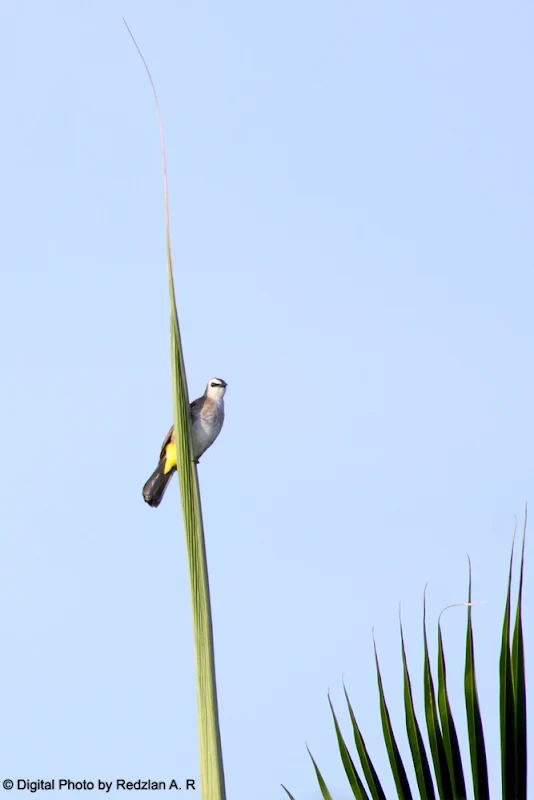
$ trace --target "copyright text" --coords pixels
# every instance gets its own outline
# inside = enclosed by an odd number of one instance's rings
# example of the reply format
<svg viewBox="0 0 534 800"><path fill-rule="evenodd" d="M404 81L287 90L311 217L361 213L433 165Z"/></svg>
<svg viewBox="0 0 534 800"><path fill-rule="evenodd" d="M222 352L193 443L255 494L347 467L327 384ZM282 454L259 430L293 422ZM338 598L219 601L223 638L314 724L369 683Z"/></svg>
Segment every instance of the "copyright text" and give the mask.
<svg viewBox="0 0 534 800"><path fill-rule="evenodd" d="M31 792L55 790L72 791L97 791L108 793L112 790L134 791L145 790L149 791L186 790L196 790L195 780L190 778L179 780L173 779L166 781L158 781L150 779L142 779L130 780L119 778L108 781L100 779L94 780L74 780L66 778L39 779L33 780L20 778L15 780L7 778L3 780L2 785L5 790L17 789Z"/></svg>

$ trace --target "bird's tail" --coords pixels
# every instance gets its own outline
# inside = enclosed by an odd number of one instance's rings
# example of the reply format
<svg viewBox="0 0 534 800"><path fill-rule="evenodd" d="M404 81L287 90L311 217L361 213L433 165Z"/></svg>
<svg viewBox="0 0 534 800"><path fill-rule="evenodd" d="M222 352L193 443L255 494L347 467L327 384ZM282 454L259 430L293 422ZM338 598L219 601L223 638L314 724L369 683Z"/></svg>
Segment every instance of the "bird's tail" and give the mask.
<svg viewBox="0 0 534 800"><path fill-rule="evenodd" d="M166 460L167 459L163 458L154 472L145 484L142 491L144 500L152 507L158 507L166 490L171 478L175 471L175 466L166 473L164 471Z"/></svg>

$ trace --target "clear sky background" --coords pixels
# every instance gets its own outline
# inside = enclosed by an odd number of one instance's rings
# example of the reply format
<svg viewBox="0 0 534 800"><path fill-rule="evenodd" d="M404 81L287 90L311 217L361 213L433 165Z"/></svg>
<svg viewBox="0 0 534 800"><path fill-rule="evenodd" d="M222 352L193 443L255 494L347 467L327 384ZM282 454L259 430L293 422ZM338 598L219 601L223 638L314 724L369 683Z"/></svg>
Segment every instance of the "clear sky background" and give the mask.
<svg viewBox="0 0 534 800"><path fill-rule="evenodd" d="M141 492L171 421L170 359L161 166L154 106L146 75L121 20L125 15L151 67L159 92L167 141L178 302L191 398L198 397L213 374L228 381L225 430L199 466L211 580L222 735L229 798L282 798L281 781L301 800L319 797L306 741L337 798L349 797L328 712L328 688L348 734L342 675L389 795L393 788L381 739L372 648L373 626L394 722L406 754L398 630L399 602L421 712L422 598L427 581L432 653L440 609L467 597L467 553L474 569L475 629L478 673L493 785L498 788L498 653L514 518L533 497L534 108L532 98L534 10L529 2L365 3L355 0L219 3L7 0L0 6L0 58L2 62L0 317L2 351L1 434L1 778L182 779L198 776L195 685L188 578L177 484L157 511L143 504ZM465 612L457 608L443 617L454 705L466 754L462 682ZM531 560L527 561L525 606L528 668L533 666Z"/></svg>

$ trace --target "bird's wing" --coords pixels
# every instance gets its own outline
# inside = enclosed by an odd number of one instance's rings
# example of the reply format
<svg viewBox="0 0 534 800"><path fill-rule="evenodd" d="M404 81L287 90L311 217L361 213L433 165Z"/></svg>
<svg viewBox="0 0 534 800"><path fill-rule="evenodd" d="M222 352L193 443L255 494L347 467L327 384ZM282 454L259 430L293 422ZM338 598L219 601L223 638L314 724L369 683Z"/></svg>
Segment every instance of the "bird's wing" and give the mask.
<svg viewBox="0 0 534 800"><path fill-rule="evenodd" d="M174 424L170 429L162 444L161 449L160 456L160 460L165 457L165 451L167 446L174 438Z"/></svg>
<svg viewBox="0 0 534 800"><path fill-rule="evenodd" d="M172 441L174 441L174 425L173 425L166 436L161 447L160 460L165 456L165 451L168 444ZM203 405L205 397L203 396L193 401L190 405L190 413L193 418L194 412L198 413L201 409Z"/></svg>
<svg viewBox="0 0 534 800"><path fill-rule="evenodd" d="M199 413L204 405L205 397L203 396L193 401L190 405L191 418L193 419L195 415Z"/></svg>

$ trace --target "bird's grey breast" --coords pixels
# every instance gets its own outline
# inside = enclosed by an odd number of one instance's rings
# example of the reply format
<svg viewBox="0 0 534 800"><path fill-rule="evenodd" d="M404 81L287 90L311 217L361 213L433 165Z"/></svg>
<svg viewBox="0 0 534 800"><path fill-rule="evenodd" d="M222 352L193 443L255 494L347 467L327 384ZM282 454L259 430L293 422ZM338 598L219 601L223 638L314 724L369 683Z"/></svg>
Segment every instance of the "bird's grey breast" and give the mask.
<svg viewBox="0 0 534 800"><path fill-rule="evenodd" d="M210 400L206 399L197 413L193 413L192 426L193 430L194 452L194 457L198 458L210 447L221 431L224 419L224 406L223 402L217 403Z"/></svg>

